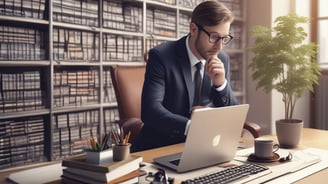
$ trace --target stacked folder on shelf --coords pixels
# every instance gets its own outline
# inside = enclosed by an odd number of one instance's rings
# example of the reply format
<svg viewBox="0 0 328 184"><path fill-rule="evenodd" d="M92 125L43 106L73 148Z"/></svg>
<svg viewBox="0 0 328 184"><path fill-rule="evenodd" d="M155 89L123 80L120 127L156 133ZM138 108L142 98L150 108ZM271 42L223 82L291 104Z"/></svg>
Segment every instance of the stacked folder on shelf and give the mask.
<svg viewBox="0 0 328 184"><path fill-rule="evenodd" d="M138 177L144 173L139 170L140 164L143 160L143 158L139 156L132 155L128 158L122 161L112 162L99 164L95 164L86 162L86 158L84 154L83 156L78 156L65 159L62 162L63 170L62 179L62 183L67 183L72 184L76 183L81 184L85 183L92 184L111 184L122 183L127 184L138 183Z"/></svg>

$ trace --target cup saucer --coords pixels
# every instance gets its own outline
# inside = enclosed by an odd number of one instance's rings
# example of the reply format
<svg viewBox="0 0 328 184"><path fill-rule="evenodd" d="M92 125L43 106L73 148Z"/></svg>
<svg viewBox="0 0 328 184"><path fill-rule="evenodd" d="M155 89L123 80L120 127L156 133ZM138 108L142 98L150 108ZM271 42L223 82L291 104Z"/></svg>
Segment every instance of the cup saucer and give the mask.
<svg viewBox="0 0 328 184"><path fill-rule="evenodd" d="M275 153L272 154L274 155L270 158L262 158L256 157L254 153L250 154L252 155L249 155L247 160L249 161L256 162L274 162L279 160L280 158L279 154Z"/></svg>

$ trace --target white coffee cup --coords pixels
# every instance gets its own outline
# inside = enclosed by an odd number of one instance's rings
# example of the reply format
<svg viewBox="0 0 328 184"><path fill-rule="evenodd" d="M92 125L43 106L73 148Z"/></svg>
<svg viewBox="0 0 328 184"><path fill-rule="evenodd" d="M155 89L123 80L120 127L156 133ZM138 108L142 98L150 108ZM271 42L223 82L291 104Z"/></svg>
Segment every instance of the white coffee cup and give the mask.
<svg viewBox="0 0 328 184"><path fill-rule="evenodd" d="M268 159L272 158L274 153L279 149L279 144L274 143L274 141L273 140L263 139L255 139L254 142L254 152L256 157L261 158Z"/></svg>

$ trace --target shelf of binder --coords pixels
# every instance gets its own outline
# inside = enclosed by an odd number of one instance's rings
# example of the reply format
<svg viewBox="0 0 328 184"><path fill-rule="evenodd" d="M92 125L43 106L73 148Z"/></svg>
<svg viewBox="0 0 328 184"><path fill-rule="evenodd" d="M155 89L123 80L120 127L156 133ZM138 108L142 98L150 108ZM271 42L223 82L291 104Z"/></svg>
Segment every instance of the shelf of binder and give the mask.
<svg viewBox="0 0 328 184"><path fill-rule="evenodd" d="M84 62L99 62L99 43L100 39L99 37L99 33L70 29L54 27L53 32L53 58L56 62L61 60L75 62L73 61Z"/></svg>
<svg viewBox="0 0 328 184"><path fill-rule="evenodd" d="M118 109L116 108L111 107L107 107L105 108L104 109L104 126L105 132L109 132L114 129L112 128L118 125L116 123L112 123L119 119Z"/></svg>
<svg viewBox="0 0 328 184"><path fill-rule="evenodd" d="M13 17L32 18L35 19L44 19L45 15L45 10L47 9L46 4L46 0L32 1L22 1L18 3L13 0L7 0L9 1L4 1L3 0L2 5L0 8L0 15L8 16Z"/></svg>
<svg viewBox="0 0 328 184"><path fill-rule="evenodd" d="M178 25L179 31L179 36L181 37L188 34L189 32L189 26L191 19L191 12L180 11L179 14L179 27Z"/></svg>
<svg viewBox="0 0 328 184"><path fill-rule="evenodd" d="M116 99L115 92L113 86L112 81L110 77L111 76L110 69L109 67L105 66L104 65L103 72L103 95L104 93L102 101L107 104L116 103Z"/></svg>
<svg viewBox="0 0 328 184"><path fill-rule="evenodd" d="M21 67L14 67L12 68L1 68L0 71L1 84L0 91L0 114L3 114L2 117L9 117L11 113L16 113L20 112L24 113L28 113L31 111L43 110L43 109L47 108L46 98L47 90L45 84L42 80L42 78L45 74L44 71L38 68L31 68L29 69Z"/></svg>
<svg viewBox="0 0 328 184"><path fill-rule="evenodd" d="M176 33L177 27L177 16L176 11L171 11L159 9L157 9L153 7L147 7L146 14L147 19L146 24L146 33L152 35L169 37L176 38L177 36L177 31Z"/></svg>
<svg viewBox="0 0 328 184"><path fill-rule="evenodd" d="M52 4L53 6L53 20L55 21L73 24L84 25L95 27L99 27L99 21L98 17L99 7L98 1L94 0L89 1L69 0L53 0Z"/></svg>
<svg viewBox="0 0 328 184"><path fill-rule="evenodd" d="M109 1L105 0L104 2L103 0L103 13L102 11L103 19L103 28L118 30L137 33L142 33L143 29L143 3L140 1Z"/></svg>
<svg viewBox="0 0 328 184"><path fill-rule="evenodd" d="M244 13L243 10L243 3L242 1L244 0L220 0L220 2L224 3L227 8L229 8L234 14L234 16L238 18L243 17Z"/></svg>
<svg viewBox="0 0 328 184"><path fill-rule="evenodd" d="M186 9L190 11L192 11L194 7L195 7L200 3L204 1L205 0L178 0L178 8L181 9Z"/></svg>
<svg viewBox="0 0 328 184"><path fill-rule="evenodd" d="M87 105L98 104L99 102L100 85L99 82L99 72L97 68L87 67L66 67L62 68L56 67L54 72L53 81L54 86L53 87L53 98L54 108L69 107L75 107Z"/></svg>
<svg viewBox="0 0 328 184"><path fill-rule="evenodd" d="M169 6L175 7L176 3L176 1L180 1L178 0L156 0L156 1L154 0L150 0L149 3L150 4L152 4L157 5L171 7Z"/></svg>
<svg viewBox="0 0 328 184"><path fill-rule="evenodd" d="M45 161L47 160L43 153L44 153L45 149L44 144L44 132L45 128L44 126L45 118L42 116L35 116L33 117L27 117L14 119L2 120L0 118L0 126L1 140L0 153L1 157L0 164L0 169L8 168L8 167L21 165L32 164L32 163Z"/></svg>
<svg viewBox="0 0 328 184"><path fill-rule="evenodd" d="M46 44L45 46L46 33L45 31L33 28L27 28L20 26L19 27L15 26L8 26L0 25L0 36L1 44L0 57L0 61L11 61L9 60L16 61L40 61L45 60L49 57L47 57Z"/></svg>
<svg viewBox="0 0 328 184"><path fill-rule="evenodd" d="M99 135L98 128L99 130L99 110L87 110L85 111L81 110L81 111L65 113L66 112L54 114L53 129L53 143L52 154L53 158L58 159L63 155L69 155L83 153L85 148L86 143L84 140L89 137L91 137L95 135Z"/></svg>
<svg viewBox="0 0 328 184"><path fill-rule="evenodd" d="M103 48L102 52L103 56L103 61L106 62L113 62L117 61L124 62L139 62L143 60L143 41L142 37L129 35L129 36L118 35L110 34L103 34Z"/></svg>

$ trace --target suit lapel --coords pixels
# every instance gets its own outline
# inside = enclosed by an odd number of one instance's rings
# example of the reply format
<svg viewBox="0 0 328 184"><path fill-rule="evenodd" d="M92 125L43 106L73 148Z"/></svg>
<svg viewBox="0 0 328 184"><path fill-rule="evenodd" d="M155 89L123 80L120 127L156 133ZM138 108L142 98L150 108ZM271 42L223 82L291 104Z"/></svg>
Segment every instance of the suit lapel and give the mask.
<svg viewBox="0 0 328 184"><path fill-rule="evenodd" d="M192 106L193 99L194 93L194 89L191 74L191 70L189 58L187 53L186 44L185 46L186 42L187 36L178 41L177 50L176 48L178 59L177 63L178 62L180 66L180 70L181 70L183 75L185 84L184 84L187 89L189 101L190 109Z"/></svg>

